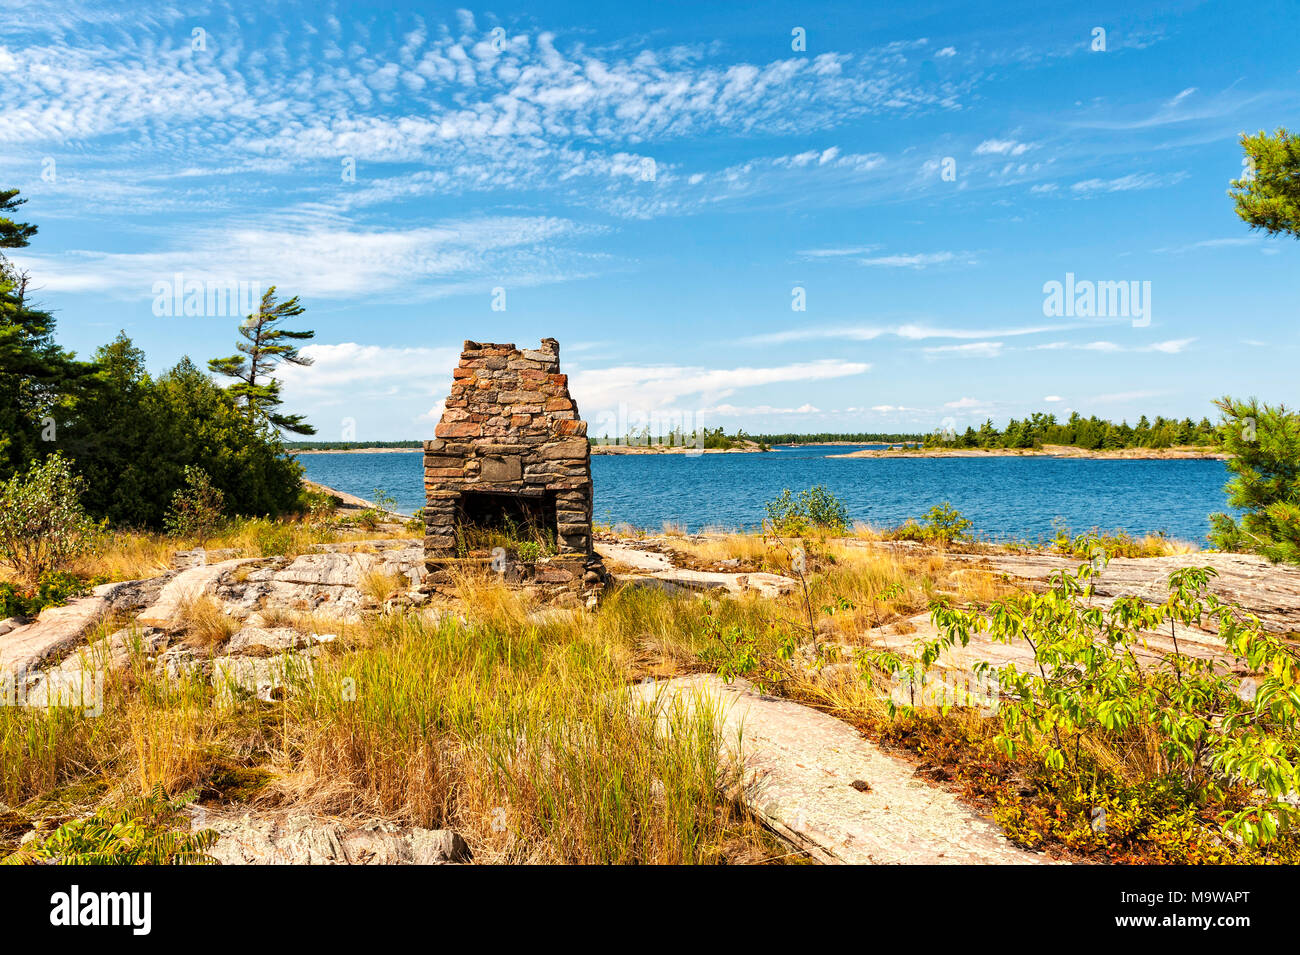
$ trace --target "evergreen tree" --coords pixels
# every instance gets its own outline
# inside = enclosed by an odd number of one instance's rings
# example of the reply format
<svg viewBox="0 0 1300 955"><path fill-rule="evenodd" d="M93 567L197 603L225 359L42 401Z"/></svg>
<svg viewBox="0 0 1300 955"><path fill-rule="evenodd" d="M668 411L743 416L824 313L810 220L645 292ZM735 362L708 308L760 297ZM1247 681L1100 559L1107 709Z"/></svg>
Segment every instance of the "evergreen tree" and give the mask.
<svg viewBox="0 0 1300 955"><path fill-rule="evenodd" d="M228 391L240 401L249 420L258 424L265 423L280 430L302 435L315 434L315 428L307 424L303 415L285 415L276 410L282 403L279 380L271 377L277 365L283 363L308 367L313 360L301 355L295 342L312 339L315 333L310 330L297 331L280 327L282 322L302 314L305 310L296 296L282 302L276 301L276 287L272 286L264 294L257 312L248 316L238 329L243 340L236 345L240 354L208 361L209 367L215 373L238 380Z"/></svg>
<svg viewBox="0 0 1300 955"><path fill-rule="evenodd" d="M1300 563L1300 416L1282 406L1270 407L1251 399L1244 402L1225 397L1215 402L1223 414L1221 430L1224 450L1232 455L1227 464L1234 476L1225 487L1230 505L1245 511L1239 521L1224 513L1210 515L1212 543L1224 550L1243 550L1260 554L1270 560Z"/></svg>
<svg viewBox="0 0 1300 955"><path fill-rule="evenodd" d="M146 410L149 420L168 423L166 428L159 428L157 451L149 456L165 465L165 477L153 499L157 515L150 520L150 526L161 525L167 505L175 491L185 486L185 465L201 467L209 476L213 487L222 490L228 514L274 515L294 509L298 504L302 467L292 458L284 455L278 440L269 440L264 425L250 420L228 389L223 389L188 358L183 358L176 366L158 378L150 392Z"/></svg>
<svg viewBox="0 0 1300 955"><path fill-rule="evenodd" d="M61 405L83 369L53 340L55 322L51 314L37 307L31 300L31 275L18 269L0 252L0 477L11 475L34 459L54 450L54 441L64 416ZM37 230L35 226L14 221L2 213L11 212L26 200L17 199L17 190L0 190L0 249L25 247Z"/></svg>
<svg viewBox="0 0 1300 955"><path fill-rule="evenodd" d="M170 488L167 463L159 459L158 435L170 430L170 422L149 417L155 412L148 404L153 383L145 368L145 354L122 332L112 342L95 350L90 371L77 391L69 425L59 435L58 447L74 460L77 468L88 484L82 499L88 511L96 517L109 519L114 525L145 526L157 523L159 498Z"/></svg>
<svg viewBox="0 0 1300 955"><path fill-rule="evenodd" d="M31 224L15 222L8 214L13 212L28 200L18 198L19 190L11 189L9 190L0 190L0 248L19 248L27 246L31 237L37 233L37 227Z"/></svg>
<svg viewBox="0 0 1300 955"><path fill-rule="evenodd" d="M1300 138L1290 134L1282 127L1271 136L1261 130L1256 136L1243 135L1240 142L1250 163L1251 173L1232 183L1235 192L1228 193L1234 199L1237 215L1254 229L1262 229L1271 235L1287 234L1300 239Z"/></svg>

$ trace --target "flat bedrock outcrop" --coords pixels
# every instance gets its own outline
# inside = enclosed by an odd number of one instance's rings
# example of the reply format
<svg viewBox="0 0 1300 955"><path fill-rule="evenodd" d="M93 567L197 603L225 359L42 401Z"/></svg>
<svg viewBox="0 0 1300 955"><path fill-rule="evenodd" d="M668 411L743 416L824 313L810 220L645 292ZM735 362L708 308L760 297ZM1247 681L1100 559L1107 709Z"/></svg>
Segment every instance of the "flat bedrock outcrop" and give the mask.
<svg viewBox="0 0 1300 955"><path fill-rule="evenodd" d="M59 659L84 639L87 632L112 613L126 613L151 600L161 584L161 578L104 584L94 588L88 595L71 600L63 606L47 608L31 623L17 624L0 633L0 679L13 679L23 673L34 677L38 667Z"/></svg>
<svg viewBox="0 0 1300 955"><path fill-rule="evenodd" d="M674 707L686 715L703 706L718 719L723 746L723 769L740 762L736 795L769 827L817 861L832 864L1042 864L1053 860L1013 846L994 823L960 802L956 795L917 776L913 765L880 749L849 724L795 702L761 695L742 679L729 685L715 675L694 675L665 681L640 684L633 689L635 699L655 709L665 730L672 726Z"/></svg>

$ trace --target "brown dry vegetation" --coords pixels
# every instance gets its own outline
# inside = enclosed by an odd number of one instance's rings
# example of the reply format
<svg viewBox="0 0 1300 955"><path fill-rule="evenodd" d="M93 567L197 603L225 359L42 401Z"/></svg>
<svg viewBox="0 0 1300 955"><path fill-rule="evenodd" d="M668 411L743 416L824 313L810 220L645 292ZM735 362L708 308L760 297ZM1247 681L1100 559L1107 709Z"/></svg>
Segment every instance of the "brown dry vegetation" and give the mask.
<svg viewBox="0 0 1300 955"><path fill-rule="evenodd" d="M641 680L720 668L718 633L732 628L748 640L761 664L754 674L768 689L825 710L917 760L920 771L939 785L955 786L997 818L1017 841L1061 853L1135 861L1225 861L1246 856L1200 836L1212 825L1215 805L1183 817L1147 793L1113 814L1143 837L1105 843L1088 826L1084 797L993 751L994 722L969 709L891 718L880 689L857 678L828 681L819 673L839 648L865 648L871 629L892 623L899 629L938 598L981 608L1015 590L1012 582L928 548L879 545L859 536L806 539L808 593L775 600L666 593L656 589L616 588L595 613L547 607L469 563L460 572L453 612L388 611L351 624L292 613L264 615L265 623L339 634L316 658L311 676L274 704L221 694L201 679L162 677L141 653L129 671L109 677L102 717L0 707L0 797L13 809L6 819L55 821L160 783L171 794L196 787L206 800L457 829L483 862L653 863L791 861L790 852L722 794L735 767L718 758L724 744L709 713L672 713L673 733L664 734L651 713L631 705L628 687ZM674 535L666 542L686 561L790 573L791 547L753 534ZM1138 735L1118 747L1090 740L1092 760L1122 783L1149 777L1156 740ZM188 642L209 647L229 634L205 597L187 606ZM809 646L808 607L822 657L781 653L790 643ZM0 849L12 848L24 826L0 827ZM393 581L367 581L371 599L381 604ZM127 542L120 553L149 551Z"/></svg>

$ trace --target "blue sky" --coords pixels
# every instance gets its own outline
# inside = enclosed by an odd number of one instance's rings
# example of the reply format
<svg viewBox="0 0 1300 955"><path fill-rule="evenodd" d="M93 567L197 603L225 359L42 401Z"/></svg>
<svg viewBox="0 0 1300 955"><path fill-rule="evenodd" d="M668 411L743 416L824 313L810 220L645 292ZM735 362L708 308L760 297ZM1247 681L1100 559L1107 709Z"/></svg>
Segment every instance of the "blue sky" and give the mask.
<svg viewBox="0 0 1300 955"><path fill-rule="evenodd" d="M165 315L159 290L240 282L302 296L315 366L285 375L290 410L307 413L323 438L392 439L430 436L461 340L559 341L575 395L595 435L651 420L763 431L924 431L1047 410L1136 419L1138 414L1213 415L1210 398L1225 393L1296 402L1300 243L1251 233L1235 216L1225 191L1241 170L1240 132L1298 125L1300 13L1293 3L1169 3L1155 4L993 3L526 4L459 9L426 4L6 2L0 10L0 184L23 189L40 236L14 259L31 270L66 344L84 356L124 328L160 370L187 353L199 361L232 351L235 319L224 314ZM1093 316L1044 315L1046 283L1137 282L1147 311Z"/></svg>

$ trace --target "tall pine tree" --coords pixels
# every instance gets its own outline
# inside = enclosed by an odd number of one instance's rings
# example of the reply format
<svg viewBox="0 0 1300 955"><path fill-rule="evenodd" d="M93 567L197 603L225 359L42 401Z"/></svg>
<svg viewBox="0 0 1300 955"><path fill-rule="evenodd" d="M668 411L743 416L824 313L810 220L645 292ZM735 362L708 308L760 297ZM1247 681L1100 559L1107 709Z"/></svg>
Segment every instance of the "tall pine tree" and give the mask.
<svg viewBox="0 0 1300 955"><path fill-rule="evenodd" d="M301 435L315 434L315 428L305 422L304 415L286 415L277 410L282 403L279 380L273 377L274 370L281 362L304 367L312 364L312 359L301 355L295 342L312 339L315 333L310 330L297 331L280 327L282 322L302 314L305 310L297 296L277 303L276 286L271 286L264 294L257 312L248 316L238 329L243 340L236 345L240 354L209 361L209 368L215 373L238 380L227 389L242 405L250 421L258 424L266 423L278 429Z"/></svg>
<svg viewBox="0 0 1300 955"><path fill-rule="evenodd" d="M1234 475L1225 487L1231 505L1244 511L1239 521L1227 514L1211 514L1211 540L1222 549L1252 551L1275 561L1300 563L1300 416L1282 406L1261 405L1254 397L1244 402L1225 397L1215 402L1222 413L1223 449L1232 455L1227 464ZM1300 138L1280 127L1272 137L1265 132L1241 137L1248 173L1232 183L1236 212L1252 229L1300 238Z"/></svg>
<svg viewBox="0 0 1300 955"><path fill-rule="evenodd" d="M31 276L8 260L1 250L26 247L38 229L33 225L15 221L7 215L24 203L16 190L0 190L0 478L9 476L43 453L53 450L62 416L61 409L69 388L84 371L53 339L55 322L51 314L33 305Z"/></svg>

